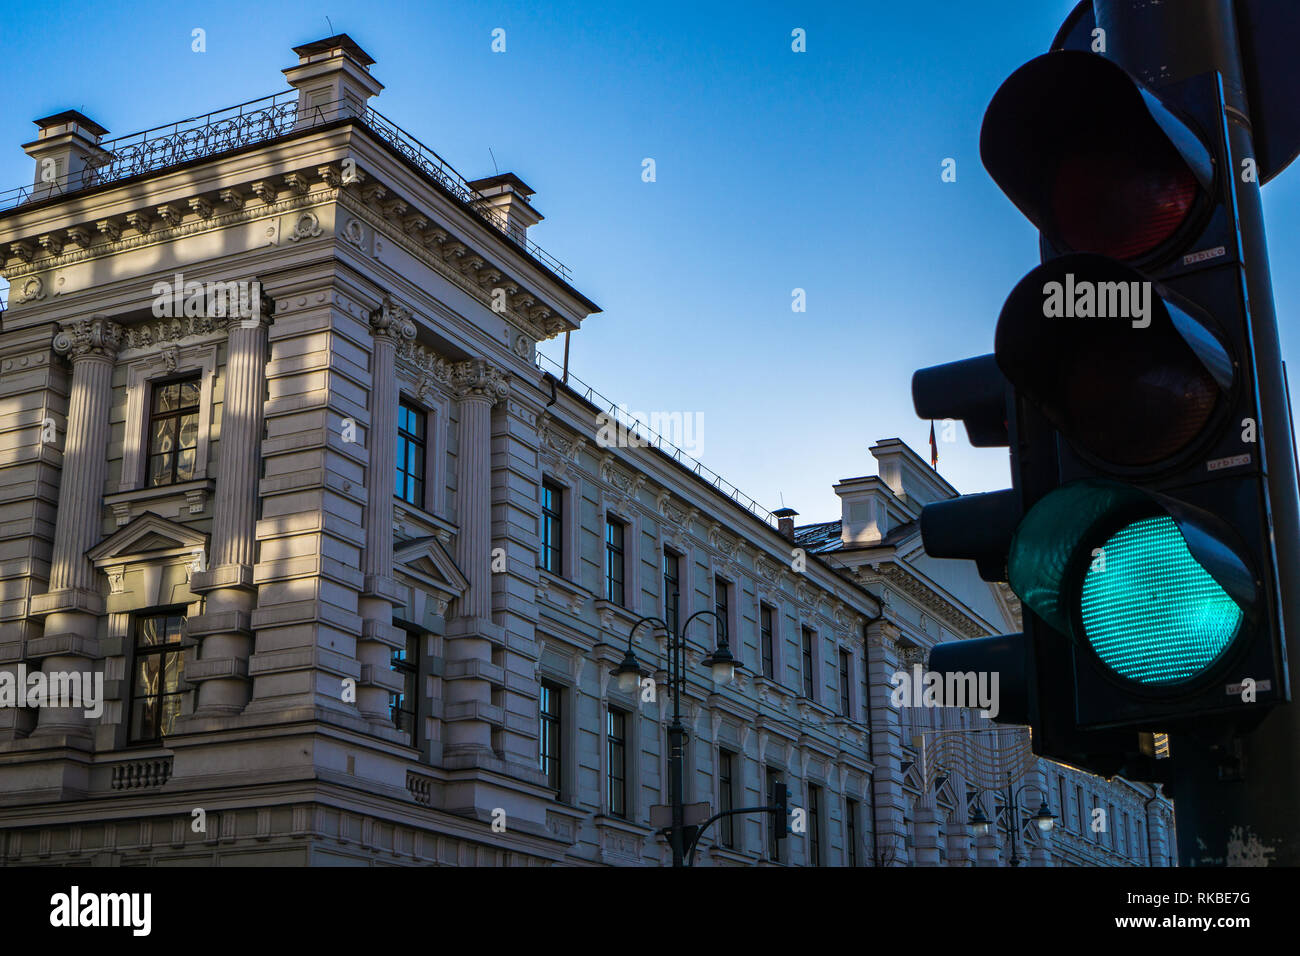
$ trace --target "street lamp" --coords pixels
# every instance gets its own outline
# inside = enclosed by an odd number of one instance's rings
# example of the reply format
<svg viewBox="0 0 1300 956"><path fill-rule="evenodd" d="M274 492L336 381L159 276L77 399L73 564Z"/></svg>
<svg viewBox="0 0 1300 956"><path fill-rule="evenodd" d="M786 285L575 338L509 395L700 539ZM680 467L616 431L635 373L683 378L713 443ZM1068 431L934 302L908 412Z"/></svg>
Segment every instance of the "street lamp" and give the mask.
<svg viewBox="0 0 1300 956"><path fill-rule="evenodd" d="M1018 798L1023 791L1031 788L1037 790L1042 797L1039 809L1031 818L1043 833L1051 832L1057 819L1048 806L1045 789L1033 783L1026 783L1015 789L1011 787L1010 773L1008 774L1007 799L1010 815L1008 828L1012 843L1012 854L1008 862L1010 866L1018 867L1022 861L1018 854L1017 836L1020 824ZM990 822L978 802L969 821L976 835L981 837L990 831Z"/></svg>
<svg viewBox="0 0 1300 956"><path fill-rule="evenodd" d="M1037 823L1041 831L1047 832L1052 830L1056 819L1050 810L1045 799L1042 802L1038 811L1033 818Z"/></svg>
<svg viewBox="0 0 1300 956"><path fill-rule="evenodd" d="M684 660L686 645L685 636L691 622L698 617L711 616L725 628L725 624L713 611L701 610L690 616L675 635L662 619L652 615L637 620L629 632L627 650L621 663L613 671L620 689L630 693L638 687L642 675L646 673L635 656L633 643L636 632L644 624L653 623L668 636L669 688L673 694L674 704L673 718L668 730L669 748L670 795L672 818L669 836L673 854L673 867L685 866L686 837L684 821L684 743L686 732L681 720L680 703L685 686ZM710 669L714 683L725 684L734 680L737 662L730 652L724 631L719 637L716 649L703 661Z"/></svg>

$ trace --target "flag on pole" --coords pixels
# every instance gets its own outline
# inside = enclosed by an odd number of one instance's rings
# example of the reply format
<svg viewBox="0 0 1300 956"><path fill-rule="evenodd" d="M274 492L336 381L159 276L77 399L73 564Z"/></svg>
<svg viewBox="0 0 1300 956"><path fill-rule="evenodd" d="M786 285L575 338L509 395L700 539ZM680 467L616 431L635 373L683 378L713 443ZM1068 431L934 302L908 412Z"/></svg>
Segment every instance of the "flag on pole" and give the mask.
<svg viewBox="0 0 1300 956"><path fill-rule="evenodd" d="M931 467L937 471L938 453L934 424L932 419L929 439L931 458Z"/></svg>

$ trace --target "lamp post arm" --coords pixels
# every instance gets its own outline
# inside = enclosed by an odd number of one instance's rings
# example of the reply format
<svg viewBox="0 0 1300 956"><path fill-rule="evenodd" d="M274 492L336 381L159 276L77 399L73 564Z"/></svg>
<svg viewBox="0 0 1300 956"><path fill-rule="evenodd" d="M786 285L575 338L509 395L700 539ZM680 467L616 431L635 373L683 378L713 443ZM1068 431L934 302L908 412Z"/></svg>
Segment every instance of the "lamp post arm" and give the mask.
<svg viewBox="0 0 1300 956"><path fill-rule="evenodd" d="M660 618L651 614L650 616L645 616L637 620L629 632L628 641L628 649L631 650L633 645L633 639L636 632L642 625L648 622L657 622L662 630L669 634L666 623Z"/></svg>
<svg viewBox="0 0 1300 956"><path fill-rule="evenodd" d="M1045 789L1036 783L1028 782L1015 789L1015 795L1017 799L1022 792L1027 789L1033 789L1038 791L1039 794L1043 799L1045 803L1048 799L1049 795Z"/></svg>
<svg viewBox="0 0 1300 956"><path fill-rule="evenodd" d="M723 817L745 813L758 812L766 812L775 813L780 812L781 808L777 806L741 808L718 812L699 825L688 847L686 865L692 866L695 852L702 836L709 826Z"/></svg>
<svg viewBox="0 0 1300 956"><path fill-rule="evenodd" d="M691 615L684 623L681 628L682 639L684 639L687 629L692 621L698 617L705 616L715 617L715 621L720 620L715 612L707 609L698 611Z"/></svg>

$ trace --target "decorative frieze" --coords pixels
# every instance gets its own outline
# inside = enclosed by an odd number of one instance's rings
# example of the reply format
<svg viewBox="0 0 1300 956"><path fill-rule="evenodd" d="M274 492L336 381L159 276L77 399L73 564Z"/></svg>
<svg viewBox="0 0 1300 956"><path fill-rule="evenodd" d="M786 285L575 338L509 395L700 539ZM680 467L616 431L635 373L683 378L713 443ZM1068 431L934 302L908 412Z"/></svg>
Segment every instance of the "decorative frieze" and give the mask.
<svg viewBox="0 0 1300 956"><path fill-rule="evenodd" d="M555 427L553 419L543 411L538 421L539 445L552 473L561 480L567 479L571 467L578 465L581 454L587 444L587 439L569 435L564 431Z"/></svg>
<svg viewBox="0 0 1300 956"><path fill-rule="evenodd" d="M986 632L982 626L959 610L954 604L899 565L888 563L880 566L876 572L879 580L887 582L905 594L921 603L939 616L950 629L964 637L971 638L984 636Z"/></svg>

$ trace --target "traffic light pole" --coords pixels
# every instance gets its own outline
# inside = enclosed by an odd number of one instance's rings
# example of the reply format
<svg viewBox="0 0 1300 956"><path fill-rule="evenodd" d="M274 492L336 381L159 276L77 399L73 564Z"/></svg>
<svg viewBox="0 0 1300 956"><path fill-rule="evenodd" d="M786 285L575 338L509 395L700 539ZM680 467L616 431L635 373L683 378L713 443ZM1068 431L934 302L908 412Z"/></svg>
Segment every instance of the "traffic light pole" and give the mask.
<svg viewBox="0 0 1300 956"><path fill-rule="evenodd" d="M1178 3L1153 4L1146 0L1093 0L1098 28L1105 30L1106 56L1152 88L1215 70L1222 76L1233 181L1248 307L1260 422L1257 426L1259 454L1266 470L1287 659L1300 660L1300 598L1291 597L1300 578L1300 501L1297 497L1296 460L1267 253L1258 170L1249 176L1256 154L1233 0L1182 0ZM1224 865L1230 862L1296 866L1300 863L1300 702L1274 708L1255 731L1237 741L1204 739L1184 733L1170 737L1181 865Z"/></svg>

